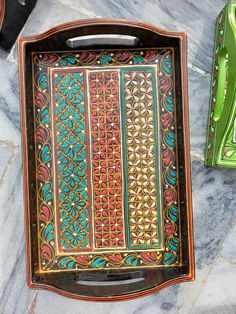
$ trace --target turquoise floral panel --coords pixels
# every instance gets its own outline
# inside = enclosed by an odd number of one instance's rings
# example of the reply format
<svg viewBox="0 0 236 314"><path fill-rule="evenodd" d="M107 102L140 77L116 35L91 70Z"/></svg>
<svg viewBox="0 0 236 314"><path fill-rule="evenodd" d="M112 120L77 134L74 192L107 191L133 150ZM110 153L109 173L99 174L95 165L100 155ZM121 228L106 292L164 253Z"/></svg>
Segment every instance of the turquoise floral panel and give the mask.
<svg viewBox="0 0 236 314"><path fill-rule="evenodd" d="M60 213L60 250L65 251L82 249L86 250L90 248L91 244L90 237L90 217L88 207L89 198L88 193L87 154L86 146L85 123L84 90L84 72L69 72L64 71L63 73L57 72L54 76L55 100L56 133L57 159L58 166L57 169L58 174L59 194L58 198Z"/></svg>

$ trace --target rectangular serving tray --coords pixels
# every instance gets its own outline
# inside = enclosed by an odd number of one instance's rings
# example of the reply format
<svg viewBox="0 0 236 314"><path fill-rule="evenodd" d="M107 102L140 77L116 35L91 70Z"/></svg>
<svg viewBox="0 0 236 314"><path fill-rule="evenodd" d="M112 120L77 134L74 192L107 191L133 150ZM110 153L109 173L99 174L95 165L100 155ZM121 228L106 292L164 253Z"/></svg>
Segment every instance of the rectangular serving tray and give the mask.
<svg viewBox="0 0 236 314"><path fill-rule="evenodd" d="M118 300L132 298L154 292L165 286L194 278L190 171L186 68L186 33L166 32L142 23L119 20L85 20L62 25L38 36L19 39L19 66L21 89L22 134L28 276L29 287L49 289L74 298L94 300Z"/></svg>

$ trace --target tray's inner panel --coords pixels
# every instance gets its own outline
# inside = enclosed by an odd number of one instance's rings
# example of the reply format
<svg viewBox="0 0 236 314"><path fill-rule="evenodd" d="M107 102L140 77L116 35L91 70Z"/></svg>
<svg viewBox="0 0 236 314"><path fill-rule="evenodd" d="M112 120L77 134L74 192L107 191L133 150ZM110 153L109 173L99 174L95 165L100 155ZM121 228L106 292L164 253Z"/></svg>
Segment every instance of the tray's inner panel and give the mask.
<svg viewBox="0 0 236 314"><path fill-rule="evenodd" d="M182 265L181 256L177 145L175 85L174 78L174 49L156 49L76 52L72 53L33 53L34 110L35 128L37 188L38 194L36 223L38 230L39 268L40 272L117 269L128 268L144 268Z"/></svg>

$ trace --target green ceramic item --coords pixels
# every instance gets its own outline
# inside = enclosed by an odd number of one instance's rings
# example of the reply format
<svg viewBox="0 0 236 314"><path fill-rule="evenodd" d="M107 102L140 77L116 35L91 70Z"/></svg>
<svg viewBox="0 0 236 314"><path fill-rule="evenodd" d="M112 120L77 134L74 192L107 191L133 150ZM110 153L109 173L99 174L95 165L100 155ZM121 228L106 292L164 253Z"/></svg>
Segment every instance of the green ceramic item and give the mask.
<svg viewBox="0 0 236 314"><path fill-rule="evenodd" d="M230 168L236 168L236 108L235 104L236 98L236 2L234 1L228 3L221 12L217 18L215 38L214 56L212 74L212 81L209 116L208 127L206 152L205 157L205 164L208 166L212 166Z"/></svg>

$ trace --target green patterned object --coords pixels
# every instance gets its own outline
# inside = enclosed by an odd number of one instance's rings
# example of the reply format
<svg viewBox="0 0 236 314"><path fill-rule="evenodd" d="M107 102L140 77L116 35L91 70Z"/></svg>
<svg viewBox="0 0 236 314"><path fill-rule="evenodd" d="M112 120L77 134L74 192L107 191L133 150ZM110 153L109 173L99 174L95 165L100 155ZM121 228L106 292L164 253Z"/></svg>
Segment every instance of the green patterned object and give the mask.
<svg viewBox="0 0 236 314"><path fill-rule="evenodd" d="M236 168L236 1L232 1L226 5L217 18L215 40L214 57L212 73L212 81L209 116L208 127L206 152L205 157L205 164L208 166L213 166L229 168Z"/></svg>

